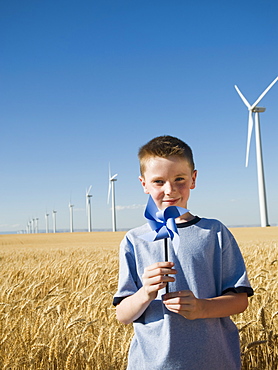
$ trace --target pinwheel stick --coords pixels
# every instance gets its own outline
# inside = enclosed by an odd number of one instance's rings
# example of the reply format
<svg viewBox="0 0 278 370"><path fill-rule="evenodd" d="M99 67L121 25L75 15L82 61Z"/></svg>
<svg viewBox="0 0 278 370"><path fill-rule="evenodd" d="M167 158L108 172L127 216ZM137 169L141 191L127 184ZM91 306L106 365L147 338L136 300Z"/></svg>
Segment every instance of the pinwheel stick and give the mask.
<svg viewBox="0 0 278 370"><path fill-rule="evenodd" d="M179 235L175 221L176 218L189 211L186 209L181 207L175 206L170 206L162 210L158 209L154 201L150 195L145 211L145 216L149 223L149 225L152 231L145 234L140 237L148 242L151 242L164 239L165 261L168 262L168 244L167 239L169 236L172 241L174 249L178 248L179 242ZM166 293L168 293L168 282L166 285Z"/></svg>
<svg viewBox="0 0 278 370"><path fill-rule="evenodd" d="M164 250L165 258L165 262L168 262L168 240L166 237L164 240ZM169 291L169 286L167 282L166 289L166 293L170 292Z"/></svg>

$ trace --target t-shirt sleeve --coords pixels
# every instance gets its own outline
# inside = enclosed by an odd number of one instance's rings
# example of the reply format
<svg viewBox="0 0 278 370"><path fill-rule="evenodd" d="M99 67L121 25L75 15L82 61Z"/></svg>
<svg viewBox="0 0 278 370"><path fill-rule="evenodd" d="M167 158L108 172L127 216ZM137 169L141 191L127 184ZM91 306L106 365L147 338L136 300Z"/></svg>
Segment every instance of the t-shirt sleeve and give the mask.
<svg viewBox="0 0 278 370"><path fill-rule="evenodd" d="M222 231L223 254L222 255L222 295L230 291L237 293L247 293L248 297L253 295L253 290L250 285L247 274L246 268L243 257L236 241L233 236L228 229L224 227Z"/></svg>
<svg viewBox="0 0 278 370"><path fill-rule="evenodd" d="M134 249L132 244L126 235L122 241L120 246L119 267L118 289L114 296L113 301L113 305L115 306L121 302L125 298L135 293L138 289L138 280L136 269L136 265L134 253Z"/></svg>

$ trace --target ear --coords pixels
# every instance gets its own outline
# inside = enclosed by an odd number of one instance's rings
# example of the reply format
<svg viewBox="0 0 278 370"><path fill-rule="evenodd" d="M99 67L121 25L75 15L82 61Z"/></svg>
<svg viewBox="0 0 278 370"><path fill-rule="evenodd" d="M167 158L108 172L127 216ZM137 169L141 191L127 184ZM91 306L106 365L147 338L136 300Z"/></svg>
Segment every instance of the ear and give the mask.
<svg viewBox="0 0 278 370"><path fill-rule="evenodd" d="M197 171L198 170L194 170L192 174L192 182L190 188L190 189L194 189L196 185Z"/></svg>
<svg viewBox="0 0 278 370"><path fill-rule="evenodd" d="M139 179L143 188L145 193L148 194L149 194L149 191L147 190L146 183L144 177L140 176L139 175Z"/></svg>

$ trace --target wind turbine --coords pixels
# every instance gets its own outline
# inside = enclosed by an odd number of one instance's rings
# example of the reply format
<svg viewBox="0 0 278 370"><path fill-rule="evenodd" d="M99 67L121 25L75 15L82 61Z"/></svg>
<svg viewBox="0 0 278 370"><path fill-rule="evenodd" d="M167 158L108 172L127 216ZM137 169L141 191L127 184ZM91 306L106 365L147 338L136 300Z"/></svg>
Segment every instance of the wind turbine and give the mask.
<svg viewBox="0 0 278 370"><path fill-rule="evenodd" d="M35 219L36 223L36 228L35 226L36 230L36 233L40 232L39 231L39 218L37 218Z"/></svg>
<svg viewBox="0 0 278 370"><path fill-rule="evenodd" d="M27 223L27 233L31 233L31 222L30 219Z"/></svg>
<svg viewBox="0 0 278 370"><path fill-rule="evenodd" d="M265 185L265 181L263 163L262 150L260 128L260 122L259 113L265 112L265 108L257 107L257 105L271 88L278 80L278 75L273 81L264 91L255 102L252 106L250 104L235 84L235 88L244 103L247 107L249 111L248 126L247 140L246 155L246 168L248 165L251 137L254 123L253 122L253 115L255 119L255 132L256 146L257 168L258 181L259 201L260 209L261 227L269 226L267 210L266 194Z"/></svg>
<svg viewBox="0 0 278 370"><path fill-rule="evenodd" d="M110 193L112 193L112 229L114 233L116 230L116 215L115 196L115 187L114 183L118 180L116 178L118 174L113 174L115 175L111 176L110 164L109 167L109 186L108 193L107 204L109 204L110 197Z"/></svg>
<svg viewBox="0 0 278 370"><path fill-rule="evenodd" d="M86 192L86 207L88 223L88 232L91 232L92 230L91 211L91 202L90 198L93 196L90 194L89 195L92 186L91 184L87 191Z"/></svg>
<svg viewBox="0 0 278 370"><path fill-rule="evenodd" d="M56 215L57 211L55 210L52 211L53 221L53 233L56 233Z"/></svg>
<svg viewBox="0 0 278 370"><path fill-rule="evenodd" d="M70 231L72 234L73 230L73 209L74 205L69 202L70 218Z"/></svg>
<svg viewBox="0 0 278 370"><path fill-rule="evenodd" d="M49 215L46 211L45 215L46 229L46 233L49 233L49 228L48 217Z"/></svg>

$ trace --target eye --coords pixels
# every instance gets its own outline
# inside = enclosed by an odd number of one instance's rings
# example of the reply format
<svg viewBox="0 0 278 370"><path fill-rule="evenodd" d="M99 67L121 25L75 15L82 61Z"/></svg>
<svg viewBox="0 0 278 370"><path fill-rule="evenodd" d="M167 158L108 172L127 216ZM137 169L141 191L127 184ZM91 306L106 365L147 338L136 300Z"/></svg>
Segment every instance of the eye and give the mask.
<svg viewBox="0 0 278 370"><path fill-rule="evenodd" d="M163 185L164 183L164 181L162 180L156 179L158 180L154 180L153 182L158 185Z"/></svg>
<svg viewBox="0 0 278 370"><path fill-rule="evenodd" d="M182 177L177 177L175 181L180 182L180 181L184 181L186 179Z"/></svg>

